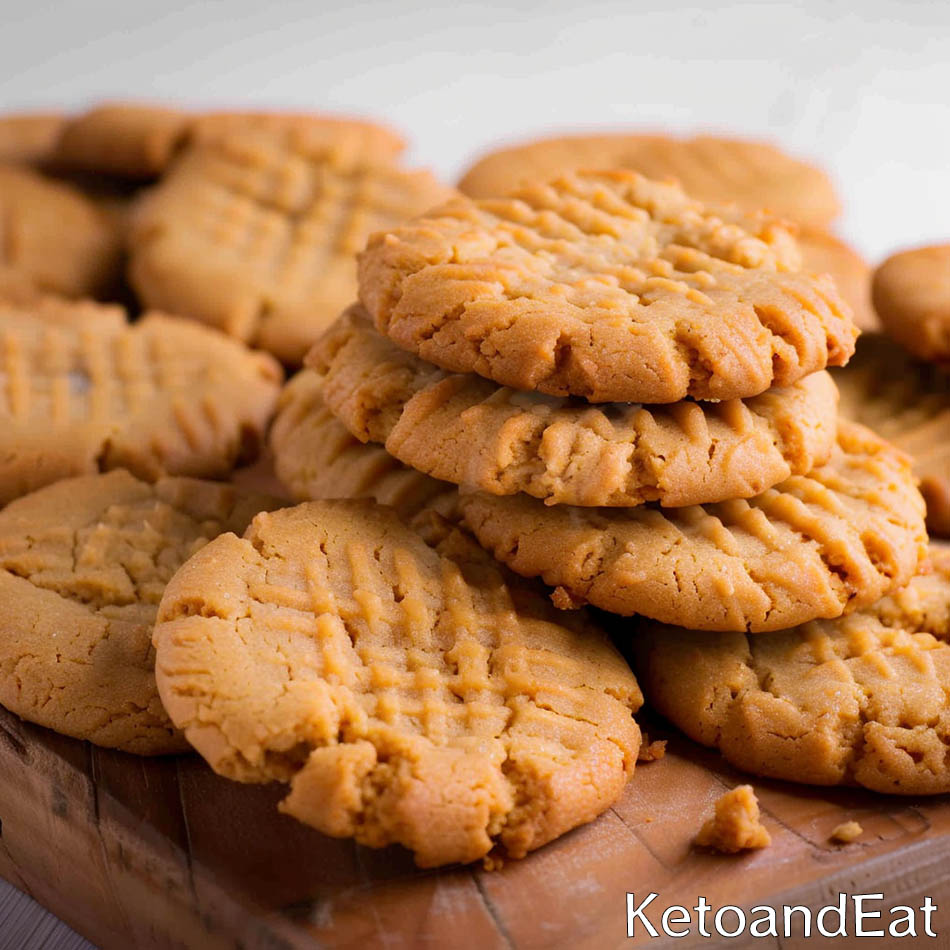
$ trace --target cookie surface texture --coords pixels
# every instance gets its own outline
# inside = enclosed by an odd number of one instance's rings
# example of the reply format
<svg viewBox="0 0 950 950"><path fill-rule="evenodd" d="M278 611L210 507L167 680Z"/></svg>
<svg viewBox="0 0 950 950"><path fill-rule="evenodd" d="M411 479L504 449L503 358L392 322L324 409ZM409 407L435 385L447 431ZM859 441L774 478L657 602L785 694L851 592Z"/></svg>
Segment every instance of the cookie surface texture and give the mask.
<svg viewBox="0 0 950 950"><path fill-rule="evenodd" d="M405 527L392 511L367 502L312 502L256 518L243 538L223 535L191 559L166 588L155 633L158 689L173 721L218 772L241 780L290 782L282 810L328 834L375 846L401 842L425 866L480 859L499 843L512 856L520 856L577 825L591 820L616 800L634 768L641 735L631 715L642 699L627 664L599 633L575 617L559 622L536 592L505 582L496 564L459 531L449 531L434 549Z"/></svg>
<svg viewBox="0 0 950 950"><path fill-rule="evenodd" d="M886 260L874 273L872 290L874 304L885 332L920 359L950 365L950 244L920 248L896 254Z"/></svg>
<svg viewBox="0 0 950 950"><path fill-rule="evenodd" d="M780 632L757 636L706 633L648 624L637 641L638 674L649 699L658 710L692 738L720 750L729 763L755 774L818 785L854 784L888 794L936 794L950 791L947 749L950 744L950 709L946 701L950 680L950 554L931 550L932 571L916 576L906 587L872 606L839 619L817 621Z"/></svg>
<svg viewBox="0 0 950 950"><path fill-rule="evenodd" d="M434 479L399 462L380 445L372 442L364 443L354 436L340 423L323 402L321 376L309 369L303 369L288 382L281 394L269 439L276 475L297 501L311 500L372 498L380 504L393 507L406 522L425 510L433 511L453 522L459 520L457 487Z"/></svg>
<svg viewBox="0 0 950 950"><path fill-rule="evenodd" d="M633 506L649 501L678 506L753 496L796 473L805 473L828 458L836 439L837 393L826 371L750 399L711 403L687 401L671 405L605 404L592 406L584 400L515 391L473 374L452 374L429 364L378 334L360 309L352 308L332 326L310 354L307 363L324 374L323 397L327 405L359 440L379 442L400 461L435 478L497 494L527 493L550 504Z"/></svg>
<svg viewBox="0 0 950 950"><path fill-rule="evenodd" d="M920 488L927 504L927 526L930 533L943 538L950 537L950 376L939 368L915 359L884 336L869 334L860 338L855 356L846 367L834 371L834 377L840 390L842 415L869 427L913 458L914 471L920 480Z"/></svg>
<svg viewBox="0 0 950 950"><path fill-rule="evenodd" d="M650 506L628 509L550 507L525 496L500 496L461 492L460 503L465 521L482 544L521 575L544 577L560 607L588 603L622 615L639 614L673 624L708 630L769 631L820 617L835 617L871 603L911 578L926 550L923 501L915 485L909 459L862 426L840 422L837 447L827 463L802 476L794 476L754 498L675 509Z"/></svg>
<svg viewBox="0 0 950 950"><path fill-rule="evenodd" d="M155 684L151 633L164 586L184 561L222 531L243 531L253 516L269 503L266 499L240 495L229 485L173 477L149 485L121 470L65 480L10 503L0 514L0 703L22 717L73 737L139 754L171 753L188 749L183 736L174 729L161 704Z"/></svg>
<svg viewBox="0 0 950 950"><path fill-rule="evenodd" d="M166 171L182 151L191 144L215 142L234 133L253 132L275 137L302 136L312 142L341 142L355 154L364 151L388 157L397 155L405 147L402 138L386 127L360 120L301 113L232 111L226 112L192 113L159 105L143 103L105 103L67 120L56 144L55 159L62 167L88 172L108 174L134 180L154 179Z"/></svg>
<svg viewBox="0 0 950 950"><path fill-rule="evenodd" d="M707 202L733 202L749 210L766 209L812 227L824 228L840 213L840 203L833 184L824 172L768 144L709 136L679 139L661 135L617 134L575 136L547 139L499 150L482 158L463 177L458 185L462 192L476 198L503 196L527 180L545 180L567 171L596 168L626 168L653 178L676 178L688 193Z"/></svg>
<svg viewBox="0 0 950 950"><path fill-rule="evenodd" d="M0 162L33 165L45 162L51 155L61 128L65 120L60 113L22 113L0 116Z"/></svg>
<svg viewBox="0 0 950 950"><path fill-rule="evenodd" d="M787 386L810 373L848 360L857 334L849 310L829 278L799 272L800 252L789 229L763 214L748 215L732 207L710 208L685 195L678 186L649 180L632 172L592 172L567 175L548 184L527 185L501 200L457 199L406 225L373 235L359 260L359 298L382 333L424 359L455 372L474 372L516 389L582 397L595 402L670 403L686 398L727 399L754 396L773 386Z"/></svg>
<svg viewBox="0 0 950 950"><path fill-rule="evenodd" d="M121 229L111 216L71 185L49 179L26 167L0 166L0 267L17 273L41 290L69 297L95 296L110 289L119 276L121 257Z"/></svg>
<svg viewBox="0 0 950 950"><path fill-rule="evenodd" d="M33 304L0 304L0 351L5 355L0 373L0 503L64 477L123 467L151 480L163 474L215 477L227 475L237 461L254 456L279 395L282 371L272 358L189 321L157 314L147 315L132 326L126 323L122 308L43 299Z"/></svg>
<svg viewBox="0 0 950 950"><path fill-rule="evenodd" d="M426 172L405 170L355 149L349 139L338 142L291 136L279 140L270 135L245 133L212 140L189 150L136 210L131 233L130 281L146 305L195 318L276 355L285 363L298 364L322 331L356 295L356 255L372 231L394 225L444 199L449 191Z"/></svg>

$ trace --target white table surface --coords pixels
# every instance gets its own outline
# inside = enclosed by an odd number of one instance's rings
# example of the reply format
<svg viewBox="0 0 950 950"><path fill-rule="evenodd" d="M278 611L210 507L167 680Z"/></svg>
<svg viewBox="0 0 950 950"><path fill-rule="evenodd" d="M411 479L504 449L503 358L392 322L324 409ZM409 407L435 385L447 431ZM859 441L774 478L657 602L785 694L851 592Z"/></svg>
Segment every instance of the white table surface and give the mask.
<svg viewBox="0 0 950 950"><path fill-rule="evenodd" d="M832 170L846 204L840 230L874 261L897 247L950 238L950 1L864 0L857 2L763 2L555 0L529 3L461 3L295 0L176 3L165 0L92 0L54 4L28 0L3 0L0 9L0 108L77 107L100 98L138 97L201 105L251 105L335 110L380 116L406 132L413 142L411 158L452 179L481 149L551 131L618 127L718 131L772 139ZM0 882L0 950L89 947L15 890Z"/></svg>

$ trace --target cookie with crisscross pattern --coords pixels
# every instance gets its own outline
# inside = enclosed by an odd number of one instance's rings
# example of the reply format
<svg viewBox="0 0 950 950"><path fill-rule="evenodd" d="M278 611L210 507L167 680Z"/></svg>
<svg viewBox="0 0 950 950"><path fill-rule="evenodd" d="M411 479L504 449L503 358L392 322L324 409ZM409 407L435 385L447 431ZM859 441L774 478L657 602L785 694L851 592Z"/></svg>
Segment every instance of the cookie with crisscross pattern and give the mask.
<svg viewBox="0 0 950 950"><path fill-rule="evenodd" d="M867 605L911 579L926 549L923 500L918 492L908 458L863 427L842 420L838 429L838 443L829 460L808 474L794 476L754 498L665 510L652 505L623 509L548 506L527 496L501 496L462 492L460 502L466 523L484 545L519 574L541 577L556 589L554 601L564 607L586 602L623 615L640 614L672 624L708 630L769 631L821 617L831 618Z"/></svg>
<svg viewBox="0 0 950 950"><path fill-rule="evenodd" d="M856 784L889 794L933 794L950 792L950 552L932 548L930 571L915 576L906 587L869 607L836 620L820 620L779 632L755 636L692 631L646 623L637 638L638 674L653 705L695 740L718 748L730 763L756 774L819 785Z"/></svg>
<svg viewBox="0 0 950 950"><path fill-rule="evenodd" d="M312 350L307 362L324 375L323 399L332 412L361 440L380 442L398 460L436 478L497 494L524 492L552 504L628 507L654 500L665 506L681 506L756 495L794 473L803 474L827 459L836 439L837 393L826 371L749 399L707 404L688 400L665 406L615 403L592 405L580 399L521 392L497 385L475 374L450 374L401 349L373 329L361 307L344 313Z"/></svg>
<svg viewBox="0 0 950 950"><path fill-rule="evenodd" d="M677 185L652 181L632 172L581 172L546 183L527 184L502 199L457 199L408 224L375 234L359 259L359 297L382 333L424 359L454 372L474 372L516 389L582 397L595 402L670 403L686 398L727 399L754 396L773 386L786 386L817 370L848 361L858 332L830 277L799 272L800 254L792 234L783 224L762 214L746 214L733 207L708 207L684 194Z"/></svg>
<svg viewBox="0 0 950 950"><path fill-rule="evenodd" d="M213 140L189 150L136 211L131 238L130 279L145 304L195 318L271 352L287 363L299 363L310 346L355 295L355 255L372 231L394 225L444 199L450 192L424 171L409 171L329 142L246 133Z"/></svg>
<svg viewBox="0 0 950 950"><path fill-rule="evenodd" d="M150 480L164 474L218 477L228 474L237 461L254 457L279 394L282 371L272 358L191 321L151 313L133 325L126 324L122 308L38 298L34 302L0 303L0 504L63 477L122 467Z"/></svg>
<svg viewBox="0 0 950 950"><path fill-rule="evenodd" d="M184 561L222 531L243 531L256 512L275 503L270 499L238 493L231 485L171 477L149 485L121 470L63 480L10 503L0 515L0 702L18 715L64 734L142 755L185 751L187 744L168 719L156 691L151 633L165 584Z"/></svg>
<svg viewBox="0 0 950 950"><path fill-rule="evenodd" d="M517 857L599 814L619 796L635 765L641 736L631 714L641 704L639 689L624 660L581 615L559 617L534 589L506 579L497 565L466 536L448 527L425 543L389 510L367 502L312 502L257 517L242 538L222 535L189 560L167 586L154 635L158 688L171 718L215 770L242 781L289 781L291 789L281 809L331 835L352 837L373 847L398 842L411 849L422 866L476 860L498 844Z"/></svg>

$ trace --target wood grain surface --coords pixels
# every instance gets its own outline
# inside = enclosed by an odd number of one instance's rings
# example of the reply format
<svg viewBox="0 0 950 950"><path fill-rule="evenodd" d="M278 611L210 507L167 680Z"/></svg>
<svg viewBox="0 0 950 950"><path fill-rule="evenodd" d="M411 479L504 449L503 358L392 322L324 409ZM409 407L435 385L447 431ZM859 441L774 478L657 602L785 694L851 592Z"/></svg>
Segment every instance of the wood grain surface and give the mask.
<svg viewBox="0 0 950 950"><path fill-rule="evenodd" d="M692 936L681 940L626 938L626 892L660 894L653 906L694 905L701 894L711 905L827 904L840 893L885 893L884 906L919 904L926 894L937 904L935 947L950 948L950 803L947 798L896 798L858 790L813 788L753 779L773 845L761 851L729 857L695 851L690 841L724 789L748 780L713 753L684 739L662 722L644 721L651 738L669 738L668 754L657 762L641 764L621 800L598 820L497 871L475 866L419 871L403 849L373 850L323 836L276 811L282 787L240 785L218 777L197 756L145 759L99 748L52 733L0 709L0 876L44 905L103 950L158 950L162 948L269 950L328 947L445 948L594 948L717 945ZM729 940L731 947L865 946L868 940L794 938ZM859 820L865 833L850 846L829 843L830 831L849 818ZM239 478L252 486L273 488L265 466Z"/></svg>
<svg viewBox="0 0 950 950"><path fill-rule="evenodd" d="M625 893L660 893L656 905L693 904L701 893L711 904L826 903L839 892L886 893L886 904L919 903L925 893L937 903L936 928L950 918L950 803L943 799L896 799L859 791L806 788L765 780L755 782L773 844L763 851L732 857L696 852L689 842L722 790L744 780L713 754L673 735L667 757L641 766L622 799L599 819L526 858L489 872L479 866L420 872L401 848L375 851L320 835L275 811L281 788L238 785L215 776L197 756L145 760L67 739L0 711L0 875L53 911L77 931L102 948L225 948L410 947L599 948L643 943L625 939ZM847 818L856 818L865 830L858 842L843 847L827 841L832 828ZM750 940L748 946L796 947L814 942ZM927 945L948 946L943 936Z"/></svg>

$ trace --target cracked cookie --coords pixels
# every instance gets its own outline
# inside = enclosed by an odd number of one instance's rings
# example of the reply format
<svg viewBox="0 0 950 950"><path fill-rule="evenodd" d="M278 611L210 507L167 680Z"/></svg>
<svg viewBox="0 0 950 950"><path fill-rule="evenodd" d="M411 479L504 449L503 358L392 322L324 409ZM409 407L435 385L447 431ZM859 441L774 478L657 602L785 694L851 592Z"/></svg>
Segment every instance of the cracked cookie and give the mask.
<svg viewBox="0 0 950 950"><path fill-rule="evenodd" d="M156 691L151 633L165 584L186 559L223 531L242 531L257 512L273 503L267 498L239 494L230 485L171 477L148 485L119 470L57 482L10 503L0 514L0 701L17 715L66 735L139 754L162 754L186 750L187 742L169 721Z"/></svg>
<svg viewBox="0 0 950 950"><path fill-rule="evenodd" d="M869 427L913 458L914 471L920 480L920 488L927 505L927 526L931 535L950 538L950 375L939 368L915 359L881 335L865 335L860 338L855 355L846 368L834 371L834 378L840 390L842 415Z"/></svg>
<svg viewBox="0 0 950 950"><path fill-rule="evenodd" d="M129 325L120 307L37 298L33 302L23 298L0 307L0 504L61 478L121 467L149 480L164 474L215 477L227 476L237 461L254 456L279 395L282 371L272 358L189 321L153 313Z"/></svg>
<svg viewBox="0 0 950 950"><path fill-rule="evenodd" d="M356 295L355 256L373 230L393 226L446 198L451 192L425 171L409 171L327 136L311 141L303 137L244 133L215 138L189 149L133 213L129 275L131 283L146 305L192 317L273 354L286 363L298 364L322 331Z"/></svg>
<svg viewBox="0 0 950 950"><path fill-rule="evenodd" d="M297 501L307 500L372 498L380 504L395 508L403 520L408 522L424 511L433 511L452 521L459 520L457 486L438 481L399 462L379 444L361 442L342 425L324 404L321 393L322 380L316 372L305 368L291 379L282 392L269 437L277 477Z"/></svg>
<svg viewBox="0 0 950 950"><path fill-rule="evenodd" d="M465 523L493 554L521 575L542 577L554 590L557 606L593 605L621 615L641 614L667 623L706 630L769 631L821 617L832 618L870 604L912 578L926 549L923 500L918 492L908 458L867 429L843 420L838 427L837 445L828 461L808 474L794 476L751 499L665 510L652 505L625 509L549 507L530 497L461 492L460 503Z"/></svg>
<svg viewBox="0 0 950 950"><path fill-rule="evenodd" d="M592 402L670 403L689 396L703 400L753 397L774 386L786 386L817 370L848 361L857 333L849 310L828 276L800 273L800 252L790 229L764 214L744 213L732 206L708 207L686 195L677 185L649 180L633 172L580 172L543 184L527 184L501 200L458 198L405 225L374 234L359 259L359 295L379 330L403 348L452 372L475 372L511 388L583 397Z"/></svg>
<svg viewBox="0 0 950 950"><path fill-rule="evenodd" d="M851 784L890 794L937 794L950 792L950 643L950 552L932 548L930 572L916 575L907 586L870 607L835 620L819 620L787 630L759 636L712 634L646 623L635 642L638 675L653 706L693 739L719 749L729 763L754 774L818 785Z"/></svg>
<svg viewBox="0 0 950 950"><path fill-rule="evenodd" d="M706 202L733 202L749 210L764 208L813 227L826 228L841 210L833 183L823 171L793 157L770 144L705 135L687 138L631 133L552 137L503 149L484 156L464 174L458 186L462 192L476 198L501 196L527 180L544 180L567 171L594 168L627 168L652 178L675 177L688 193Z"/></svg>
<svg viewBox="0 0 950 950"><path fill-rule="evenodd" d="M895 254L878 267L873 276L872 297L884 331L920 359L950 365L950 244L919 248Z"/></svg>
<svg viewBox="0 0 950 950"><path fill-rule="evenodd" d="M217 772L241 781L290 783L281 810L327 833L376 847L398 842L411 850L422 867L478 860L498 845L517 858L600 814L617 799L634 770L641 736L632 714L642 703L637 683L622 657L582 615L558 615L532 587L505 578L499 566L464 534L447 526L426 544L390 511L365 501L324 501L257 516L242 538L224 534L197 553L167 585L154 635L158 689L173 721Z"/></svg>
<svg viewBox="0 0 950 950"><path fill-rule="evenodd" d="M818 372L783 389L774 389L754 398L713 403L681 402L670 405L590 404L580 399L504 389L476 374L451 374L400 348L374 330L361 307L353 307L334 324L308 355L307 363L323 375L323 402L359 440L383 443L390 454L411 467L439 479L499 495L524 492L552 504L628 507L655 500L665 506L680 506L753 496L792 475L805 473L829 458L836 437L837 393L827 372Z"/></svg>

